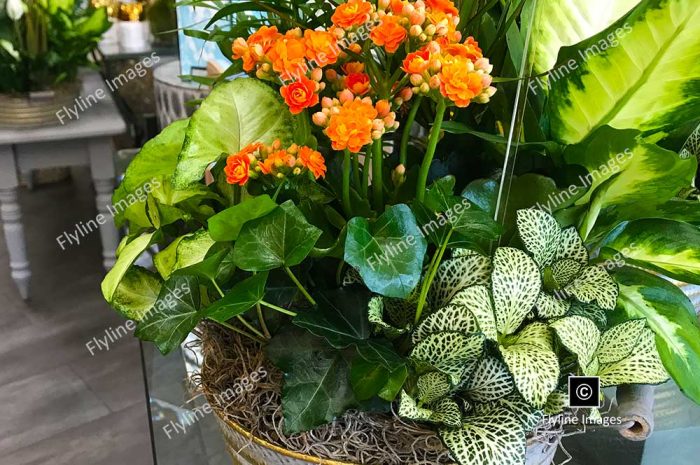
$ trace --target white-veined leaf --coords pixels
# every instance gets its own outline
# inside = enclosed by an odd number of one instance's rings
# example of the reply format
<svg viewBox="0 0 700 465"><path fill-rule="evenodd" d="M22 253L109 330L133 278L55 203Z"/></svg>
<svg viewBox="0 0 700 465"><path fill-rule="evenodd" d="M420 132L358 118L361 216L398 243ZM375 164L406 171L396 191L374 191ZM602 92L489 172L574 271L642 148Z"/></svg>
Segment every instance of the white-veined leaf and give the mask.
<svg viewBox="0 0 700 465"><path fill-rule="evenodd" d="M451 302L452 305L462 305L469 309L474 317L475 317L481 331L488 340L497 340L497 332L495 315L489 291L486 286L476 285L467 288L461 291L454 296Z"/></svg>
<svg viewBox="0 0 700 465"><path fill-rule="evenodd" d="M428 366L449 375L453 384L458 384L466 373L472 371L484 351L484 336L480 333L467 336L457 332L444 332L431 334L414 347L410 356L420 366Z"/></svg>
<svg viewBox="0 0 700 465"><path fill-rule="evenodd" d="M541 288L541 277L536 263L523 251L508 247L499 247L494 254L494 269L492 275L492 287L496 319L498 331L504 334L511 334L517 329L535 305Z"/></svg>
<svg viewBox="0 0 700 465"><path fill-rule="evenodd" d="M567 301L558 298L544 292L541 292L536 303L537 312L540 317L548 319L564 316L569 309L571 304Z"/></svg>
<svg viewBox="0 0 700 465"><path fill-rule="evenodd" d="M588 263L589 257L588 252L583 243L583 241L575 227L572 226L562 230L559 245L555 254L554 259L556 261L564 259L569 259L574 260L584 265Z"/></svg>
<svg viewBox="0 0 700 465"><path fill-rule="evenodd" d="M542 408L546 402L547 398L556 387L559 375L559 366L556 354L549 350L545 350L530 344L518 344L507 347L501 347L501 353L508 368L513 377L516 387L524 399L535 407Z"/></svg>
<svg viewBox="0 0 700 465"><path fill-rule="evenodd" d="M569 316L557 320L550 324L557 334L561 342L569 351L577 356L581 367L585 367L589 365L599 345L601 337L600 331L592 320L581 316Z"/></svg>
<svg viewBox="0 0 700 465"><path fill-rule="evenodd" d="M603 333L596 354L600 362L604 364L612 363L621 360L629 355L639 343L641 334L646 326L646 319L633 319L612 327Z"/></svg>
<svg viewBox="0 0 700 465"><path fill-rule="evenodd" d="M419 400L423 405L432 403L446 396L451 391L452 387L449 376L441 372L429 372L418 377L417 384L416 384Z"/></svg>
<svg viewBox="0 0 700 465"><path fill-rule="evenodd" d="M451 331L461 332L467 334L479 331L478 323L476 319L466 306L459 304L448 304L430 315L421 322L414 332L412 336L413 343L416 344L432 333Z"/></svg>
<svg viewBox="0 0 700 465"><path fill-rule="evenodd" d="M535 260L540 267L544 267L550 265L557 251L561 238L561 229L554 217L540 209L521 209L517 211L517 227L520 238L528 251L532 253Z"/></svg>
<svg viewBox="0 0 700 465"><path fill-rule="evenodd" d="M651 330L645 329L640 336L640 341L631 354L624 359L614 363L601 365L598 373L603 387L625 384L659 384L668 380L669 376L662 363L656 347L655 336Z"/></svg>
<svg viewBox="0 0 700 465"><path fill-rule="evenodd" d="M619 289L617 284L604 268L597 266L589 266L584 268L577 278L564 289L581 302L588 303L595 303L602 308L608 310L614 310L616 303Z"/></svg>
<svg viewBox="0 0 700 465"><path fill-rule="evenodd" d="M467 396L474 401L484 403L498 400L510 394L514 388L513 382L510 374L504 364L496 358L492 357L484 357L469 378L465 386L464 390Z"/></svg>
<svg viewBox="0 0 700 465"><path fill-rule="evenodd" d="M430 294L430 300L433 308L440 308L447 304L457 292L469 286L476 285L488 285L492 268L490 257L475 253L466 255L447 260L440 264L431 287Z"/></svg>
<svg viewBox="0 0 700 465"><path fill-rule="evenodd" d="M474 410L475 414L480 415L486 415L493 411L506 410L511 412L520 422L526 432L531 431L540 421L543 417L543 411L535 408L527 402L516 392L511 395L493 402L484 403L475 405Z"/></svg>

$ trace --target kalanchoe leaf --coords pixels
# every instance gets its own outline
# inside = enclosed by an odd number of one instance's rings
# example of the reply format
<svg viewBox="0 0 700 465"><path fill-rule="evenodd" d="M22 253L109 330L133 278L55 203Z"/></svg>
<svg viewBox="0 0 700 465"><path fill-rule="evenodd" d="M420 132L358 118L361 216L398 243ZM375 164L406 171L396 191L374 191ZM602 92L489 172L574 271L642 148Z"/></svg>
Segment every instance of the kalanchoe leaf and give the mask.
<svg viewBox="0 0 700 465"><path fill-rule="evenodd" d="M433 403L449 394L453 387L450 378L447 374L440 372L429 372L418 377L416 386L417 386L418 399L422 405Z"/></svg>
<svg viewBox="0 0 700 465"><path fill-rule="evenodd" d="M449 303L453 296L458 292L466 287L473 285L488 285L490 281L490 275L492 271L491 258L474 252L470 253L444 261L439 266L430 290L429 299L433 308L439 308Z"/></svg>
<svg viewBox="0 0 700 465"><path fill-rule="evenodd" d="M465 375L473 370L482 354L484 349L484 336L480 333L468 336L457 332L444 332L430 335L415 346L410 355L411 359L418 363L419 369L424 367L440 371L449 375L453 384L458 384Z"/></svg>
<svg viewBox="0 0 700 465"><path fill-rule="evenodd" d="M623 384L659 384L668 380L668 373L661 362L656 346L655 335L651 330L645 329L640 336L640 342L629 356L619 361L608 364L601 364L598 373L603 387L612 386Z"/></svg>
<svg viewBox="0 0 700 465"><path fill-rule="evenodd" d="M390 297L407 298L419 283L427 244L409 208L405 204L390 206L373 224L363 217L355 217L348 222L348 230L345 248L345 261L358 270L364 282L371 291Z"/></svg>
<svg viewBox="0 0 700 465"><path fill-rule="evenodd" d="M595 354L601 339L601 334L594 322L587 318L580 316L570 316L556 320L550 325L555 331L563 345L571 352L577 356L581 367L585 367L590 364Z"/></svg>
<svg viewBox="0 0 700 465"><path fill-rule="evenodd" d="M606 364L619 361L628 356L638 344L646 325L646 319L636 319L624 322L611 328L603 333L600 339L600 343L596 353L600 363Z"/></svg>
<svg viewBox="0 0 700 465"><path fill-rule="evenodd" d="M584 268L575 280L565 288L565 291L571 294L578 300L585 303L595 303L602 308L608 310L613 310L615 307L619 290L617 284L607 272L604 268L597 266L589 266Z"/></svg>
<svg viewBox="0 0 700 465"><path fill-rule="evenodd" d="M462 465L521 465L525 464L526 440L525 431L516 416L508 410L501 409L492 411L484 415L470 416L464 419L461 428L455 429L440 429L440 436L453 457L457 461Z"/></svg>
<svg viewBox="0 0 700 465"><path fill-rule="evenodd" d="M309 254L321 234L321 230L308 223L301 212L292 201L286 201L266 216L247 222L243 226L234 247L234 261L242 269L249 271L265 271L284 266L289 267L300 264Z"/></svg>
<svg viewBox="0 0 700 465"><path fill-rule="evenodd" d="M478 366L468 379L464 388L464 393L471 399L480 403L490 402L498 400L508 395L513 392L514 386L512 378L507 368L501 361L494 357L485 357L480 361Z"/></svg>
<svg viewBox="0 0 700 465"><path fill-rule="evenodd" d="M163 284L158 299L153 308L148 314L137 326L135 335L143 340L153 341L164 356L180 345L200 320L202 316L199 311L200 305L199 278L190 276L174 276Z"/></svg>
<svg viewBox="0 0 700 465"><path fill-rule="evenodd" d="M467 307L463 305L449 304L433 313L423 320L412 334L412 341L415 345L432 333L448 331L455 331L464 333L466 335L479 331L479 326L477 320Z"/></svg>
<svg viewBox="0 0 700 465"><path fill-rule="evenodd" d="M539 271L535 262L521 250L508 247L501 247L496 250L493 261L494 267L492 275L492 287L498 331L505 334L510 334L516 331L536 303L541 287L541 280Z"/></svg>
<svg viewBox="0 0 700 465"><path fill-rule="evenodd" d="M469 309L476 320L481 332L490 340L497 340L497 334L496 321L493 306L488 288L482 285L474 285L466 288L456 294L451 301L452 305L464 306Z"/></svg>

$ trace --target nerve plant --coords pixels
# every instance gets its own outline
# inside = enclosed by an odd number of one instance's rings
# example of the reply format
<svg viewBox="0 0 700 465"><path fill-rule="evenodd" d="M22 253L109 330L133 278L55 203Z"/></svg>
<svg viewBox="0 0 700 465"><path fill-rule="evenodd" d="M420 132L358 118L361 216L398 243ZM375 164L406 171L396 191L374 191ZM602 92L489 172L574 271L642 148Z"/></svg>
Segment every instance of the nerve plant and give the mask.
<svg viewBox="0 0 700 465"><path fill-rule="evenodd" d="M115 194L116 222L129 226L114 267L101 286L107 302L137 323L136 335L168 354L203 320L255 341L285 376L281 399L286 434L301 433L332 421L350 409L388 411L392 406L406 417L433 424L458 462L483 464L522 463L525 437L542 415L557 414L567 403L562 390L569 374L597 375L608 385L663 382L667 370L687 396L700 403L700 329L691 302L668 278L700 284L700 204L693 183L697 170L697 145L691 135L700 122L700 102L692 91L698 80L697 61L683 58L700 54L697 30L699 12L690 0L627 0L610 7L605 0L557 0L560 16L547 15L552 2L532 1L407 1L291 2L238 2L223 7L214 19L246 13L246 18L227 29L188 32L217 41L234 61L189 120L174 122L140 150ZM580 55L588 58L569 73L552 74L547 86L528 93L528 82ZM133 264L143 254L154 254L150 270ZM225 80L240 71L250 73L248 78ZM606 267L611 257L624 266ZM619 44L602 48L610 36Z"/></svg>

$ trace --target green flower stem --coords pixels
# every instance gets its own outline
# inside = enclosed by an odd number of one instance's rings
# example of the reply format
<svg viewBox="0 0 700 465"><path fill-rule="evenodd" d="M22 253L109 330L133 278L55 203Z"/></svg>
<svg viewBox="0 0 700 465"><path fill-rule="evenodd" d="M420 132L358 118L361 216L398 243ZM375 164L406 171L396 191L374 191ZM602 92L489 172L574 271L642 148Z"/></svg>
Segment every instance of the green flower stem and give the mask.
<svg viewBox="0 0 700 465"><path fill-rule="evenodd" d="M250 334L245 331L238 328L228 323L224 322L220 322L213 320L211 320L235 332L251 339L257 342L265 344L263 343L267 342L265 340L258 337Z"/></svg>
<svg viewBox="0 0 700 465"><path fill-rule="evenodd" d="M420 95L416 97L410 110L406 121L402 135L400 146L400 158L399 163L405 166L407 162L407 157L408 145L410 138L410 131L413 124L418 111L422 102L423 95Z"/></svg>
<svg viewBox="0 0 700 465"><path fill-rule="evenodd" d="M423 201L425 194L425 190L429 171L439 139L441 127L446 109L446 100L442 97L437 104L436 114L434 122L432 126L425 155L421 164L419 173L416 193L416 197L419 201Z"/></svg>
<svg viewBox="0 0 700 465"><path fill-rule="evenodd" d="M416 311L415 324L419 322L427 299L427 295L434 279L443 257L453 231L451 228L445 238L440 248L436 253L433 258L427 272L425 281L423 283Z"/></svg>
<svg viewBox="0 0 700 465"><path fill-rule="evenodd" d="M372 157L372 153L371 151L372 147L368 147L365 156L363 166L363 172L361 190L362 188L362 194L366 200L368 198L369 190L370 161Z"/></svg>
<svg viewBox="0 0 700 465"><path fill-rule="evenodd" d="M380 138L374 142L373 148L372 165L372 174L373 196L374 206L377 211L381 213L384 209L383 196L383 178L382 174L383 170L382 166L383 160L383 154L382 139Z"/></svg>
<svg viewBox="0 0 700 465"><path fill-rule="evenodd" d="M262 329L266 339L271 339L271 335L267 326L265 320L262 309L260 303L256 303L256 311L258 318L259 323Z"/></svg>
<svg viewBox="0 0 700 465"><path fill-rule="evenodd" d="M282 313L293 317L297 316L297 313L294 312L283 308L273 304L260 300L259 304Z"/></svg>
<svg viewBox="0 0 700 465"><path fill-rule="evenodd" d="M359 190L361 186L360 171L359 158L359 154L354 154L350 153L349 156L351 156L353 164L352 167L353 176L353 180L355 188ZM350 151L346 149L346 152ZM346 153L346 157L349 154Z"/></svg>
<svg viewBox="0 0 700 465"><path fill-rule="evenodd" d="M224 297L224 293L223 292L216 282L216 280L212 278L210 278L210 280L219 294L222 298Z"/></svg>
<svg viewBox="0 0 700 465"><path fill-rule="evenodd" d="M295 284L306 298L312 305L316 306L316 302L311 296L301 283L296 277L288 266L285 266L284 269Z"/></svg>
<svg viewBox="0 0 700 465"><path fill-rule="evenodd" d="M346 151L344 155L343 161L342 194L342 200L343 208L347 217L350 218L352 214L352 210L350 200L350 183L351 161L351 157L349 151Z"/></svg>

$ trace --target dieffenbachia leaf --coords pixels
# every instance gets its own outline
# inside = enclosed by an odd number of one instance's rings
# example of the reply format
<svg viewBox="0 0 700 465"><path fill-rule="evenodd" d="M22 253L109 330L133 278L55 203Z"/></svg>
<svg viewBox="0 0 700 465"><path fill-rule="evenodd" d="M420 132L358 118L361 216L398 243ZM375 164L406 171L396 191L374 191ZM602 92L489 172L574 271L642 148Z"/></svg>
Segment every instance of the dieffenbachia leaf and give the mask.
<svg viewBox="0 0 700 465"><path fill-rule="evenodd" d="M561 239L561 229L554 217L543 211L538 209L521 209L517 211L517 225L519 236L528 251L532 253L534 259L540 267L548 266L552 263Z"/></svg>
<svg viewBox="0 0 700 465"><path fill-rule="evenodd" d="M691 120L700 113L700 98L696 91L700 76L700 43L697 39L697 25L700 20L700 11L695 0L642 0L635 8L600 33L571 47L562 49L557 62L564 63L573 58L579 64L553 83L548 102L552 134L559 141L570 144L581 141L595 129L607 125L617 128L638 128L647 132L669 129ZM618 37L619 45L613 47L608 37L620 28L625 29L623 35ZM668 84L668 72L672 72L679 78ZM600 47L601 41L609 46Z"/></svg>
<svg viewBox="0 0 700 465"><path fill-rule="evenodd" d="M627 357L619 361L608 364L601 364L598 373L603 387L625 384L659 384L667 381L669 376L662 363L656 346L655 335L651 330L644 329L640 337L639 342L631 354Z"/></svg>
<svg viewBox="0 0 700 465"><path fill-rule="evenodd" d="M226 292L224 296L205 309L205 316L219 322L225 322L234 317L243 314L261 301L265 294L265 288L268 272L262 272L239 282Z"/></svg>
<svg viewBox="0 0 700 465"><path fill-rule="evenodd" d="M431 334L414 347L409 357L416 362L420 368L434 369L449 375L454 385L458 384L465 374L473 370L482 354L484 349L484 336L480 333L467 336L457 332L444 332Z"/></svg>
<svg viewBox="0 0 700 465"><path fill-rule="evenodd" d="M618 361L630 355L639 342L646 325L646 319L634 319L614 326L603 333L600 339L600 343L595 355L596 355L600 363L606 364Z"/></svg>
<svg viewBox="0 0 700 465"><path fill-rule="evenodd" d="M111 301L111 306L125 317L135 321L140 321L144 316L154 305L158 297L162 284L162 280L156 274L138 266L133 265L129 268L118 285Z"/></svg>
<svg viewBox="0 0 700 465"><path fill-rule="evenodd" d="M209 232L213 240L218 241L233 241L237 239L244 224L249 221L265 216L276 208L277 204L267 195L247 198L239 204L230 207L209 218L208 223Z"/></svg>
<svg viewBox="0 0 700 465"><path fill-rule="evenodd" d="M604 268L599 266L589 266L584 268L572 283L565 287L565 291L573 296L578 300L585 303L595 303L602 308L608 310L614 310L618 295L618 288L617 284Z"/></svg>
<svg viewBox="0 0 700 465"><path fill-rule="evenodd" d="M154 258L154 263L158 271L163 278L167 279L177 270L197 264L203 261L211 248L215 243L207 231L203 229L192 233L181 236L164 249L156 254Z"/></svg>
<svg viewBox="0 0 700 465"><path fill-rule="evenodd" d="M118 286L133 263L151 244L155 233L149 233L140 236L132 240L122 248L115 264L102 281L101 288L103 295L106 301L111 303Z"/></svg>
<svg viewBox="0 0 700 465"><path fill-rule="evenodd" d="M507 368L501 361L494 357L485 357L480 361L478 366L470 376L464 388L465 394L471 399L477 402L483 403L498 400L510 394L514 388L513 382Z"/></svg>
<svg viewBox="0 0 700 465"><path fill-rule="evenodd" d="M466 306L457 304L449 304L431 314L421 322L412 335L412 340L415 345L432 333L448 331L455 331L467 334L480 331L477 319Z"/></svg>
<svg viewBox="0 0 700 465"><path fill-rule="evenodd" d="M418 399L422 404L429 404L446 396L453 388L450 377L446 374L441 372L429 372L418 377L416 384Z"/></svg>
<svg viewBox="0 0 700 465"><path fill-rule="evenodd" d="M508 247L499 247L496 251L493 259L494 269L492 275L492 287L498 331L504 334L511 334L518 328L536 303L541 287L540 273L536 263L523 251Z"/></svg>
<svg viewBox="0 0 700 465"><path fill-rule="evenodd" d="M501 347L501 353L519 392L526 401L535 407L542 408L546 402L548 396L556 388L559 375L559 366L557 357L554 352L529 344L516 344L506 347Z"/></svg>
<svg viewBox="0 0 700 465"><path fill-rule="evenodd" d="M696 227L682 222L664 219L649 218L635 220L623 224L617 228L602 242L601 246L614 250L605 255L622 254L622 258L631 264L649 269L688 283L700 284L700 230ZM700 204L696 207L700 210Z"/></svg>
<svg viewBox="0 0 700 465"><path fill-rule="evenodd" d="M475 252L471 252L442 262L438 268L430 291L429 298L433 308L439 308L447 304L457 292L469 286L476 285L488 285L490 281L490 277L492 269L490 258Z"/></svg>
<svg viewBox="0 0 700 465"><path fill-rule="evenodd" d="M236 79L216 86L202 102L190 119L181 153L179 157L173 180L177 187L182 188L200 181L207 166L218 159L222 154L234 154L250 143L259 142L269 144L279 139L285 147L291 139L294 128L292 116L273 89L256 79Z"/></svg>
<svg viewBox="0 0 700 465"><path fill-rule="evenodd" d="M161 288L158 298L151 311L138 323L135 334L140 339L154 342L162 354L166 355L181 344L200 320L202 316L199 311L201 303L198 278L190 276L174 276L165 282Z"/></svg>
<svg viewBox="0 0 700 465"><path fill-rule="evenodd" d="M266 271L285 266L289 267L297 265L303 261L311 251L321 234L321 230L309 223L292 201L288 200L267 215L245 223L234 246L233 259L237 266L247 271Z"/></svg>
<svg viewBox="0 0 700 465"><path fill-rule="evenodd" d="M462 427L457 429L440 429L440 436L456 461L463 465L521 465L525 463L526 444L525 439L525 431L517 417L511 411L504 409L492 411L484 415L466 417L463 421Z"/></svg>
<svg viewBox="0 0 700 465"><path fill-rule="evenodd" d="M658 350L665 367L685 394L700 404L700 385L697 381L697 377L700 372L700 329L693 305L687 297L679 288L664 279L637 269L625 267L615 271L615 278L620 285L620 296L618 304L629 318L645 318L649 327L655 332Z"/></svg>
<svg viewBox="0 0 700 465"><path fill-rule="evenodd" d="M640 0L619 0L612 2L605 0L550 0L546 2L527 4L525 8L528 14L534 14L532 30L530 39L531 45L530 61L533 65L533 74L540 74L555 68L558 53L562 47L574 45L604 30L633 7L638 4ZM532 5L538 5L534 12L530 12ZM625 34L624 27L619 34ZM557 15L551 15L555 10ZM542 86L547 87L544 82Z"/></svg>
<svg viewBox="0 0 700 465"><path fill-rule="evenodd" d="M492 302L488 288L482 285L475 285L466 288L456 294L451 301L451 305L462 306L468 308L476 320L480 330L488 340L497 340L497 333L496 320Z"/></svg>
<svg viewBox="0 0 700 465"><path fill-rule="evenodd" d="M371 223L364 217L353 217L348 223L344 260L359 271L363 281L371 291L390 297L405 298L410 295L420 280L427 244L410 209L404 203L389 207L376 221Z"/></svg>
<svg viewBox="0 0 700 465"><path fill-rule="evenodd" d="M582 367L589 365L599 345L601 334L594 322L587 318L579 316L569 316L557 320L550 324L556 333L563 345L572 353L578 357L579 363Z"/></svg>

